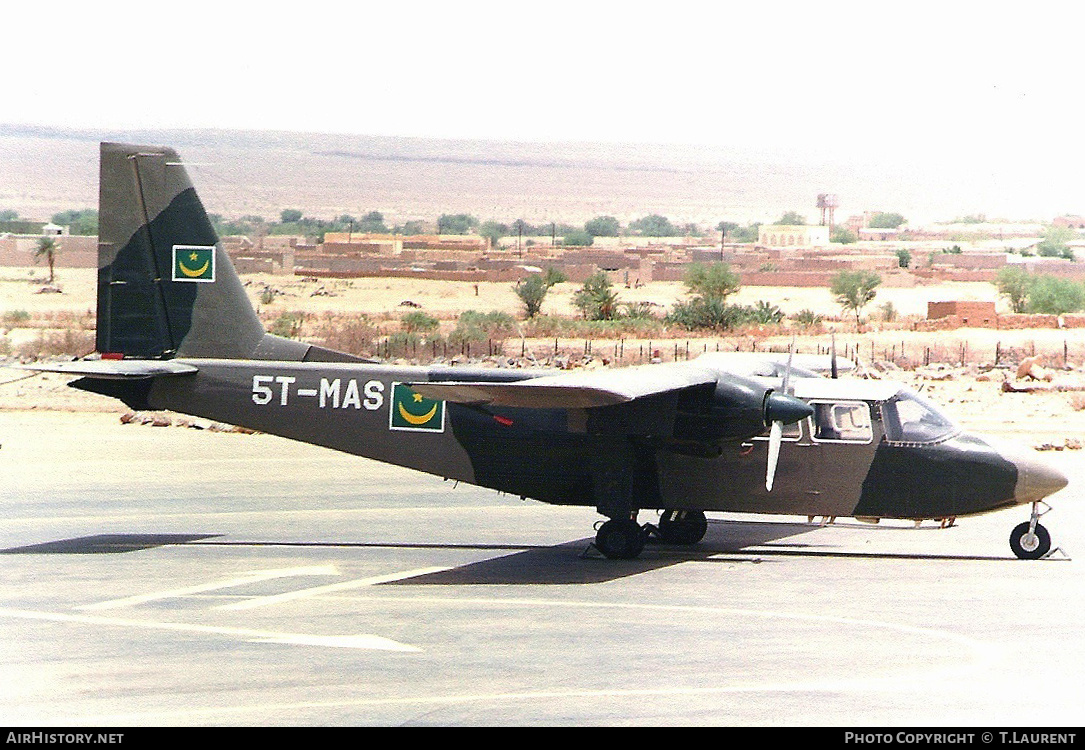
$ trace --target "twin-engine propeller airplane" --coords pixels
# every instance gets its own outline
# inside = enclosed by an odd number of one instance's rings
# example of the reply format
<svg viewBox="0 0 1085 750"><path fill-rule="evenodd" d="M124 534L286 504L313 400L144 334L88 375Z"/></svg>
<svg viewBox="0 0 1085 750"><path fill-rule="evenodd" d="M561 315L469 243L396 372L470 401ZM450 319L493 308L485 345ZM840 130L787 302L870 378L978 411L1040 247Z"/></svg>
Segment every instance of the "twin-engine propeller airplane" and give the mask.
<svg viewBox="0 0 1085 750"><path fill-rule="evenodd" d="M166 148L103 143L101 149L97 358L33 368L81 376L72 386L117 398L135 409L170 410L236 424L552 504L592 506L609 519L598 528L594 546L609 559L639 556L650 533L669 544L692 545L707 533L706 511L943 521L1020 505L1032 505L1031 518L1014 529L1009 543L1018 558L1040 558L1050 551L1050 536L1039 522L1041 500L1068 484L1064 476L1023 453L1012 453L962 431L933 406L899 383L825 378L812 370L819 362L803 357L709 354L690 362L579 372L376 365L350 355L265 332L176 152ZM642 525L636 520L641 509L662 510L658 525Z"/></svg>

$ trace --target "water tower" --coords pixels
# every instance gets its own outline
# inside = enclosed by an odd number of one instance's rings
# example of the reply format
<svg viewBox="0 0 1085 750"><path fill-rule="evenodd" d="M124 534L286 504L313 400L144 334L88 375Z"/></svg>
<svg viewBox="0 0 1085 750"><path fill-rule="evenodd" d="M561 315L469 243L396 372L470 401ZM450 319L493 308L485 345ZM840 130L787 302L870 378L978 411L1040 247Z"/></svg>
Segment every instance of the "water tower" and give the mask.
<svg viewBox="0 0 1085 750"><path fill-rule="evenodd" d="M817 198L817 205L821 212L821 225L826 226L826 217L828 217L828 223L831 233L835 227L834 218L835 209L839 204L837 195L833 194L819 194Z"/></svg>

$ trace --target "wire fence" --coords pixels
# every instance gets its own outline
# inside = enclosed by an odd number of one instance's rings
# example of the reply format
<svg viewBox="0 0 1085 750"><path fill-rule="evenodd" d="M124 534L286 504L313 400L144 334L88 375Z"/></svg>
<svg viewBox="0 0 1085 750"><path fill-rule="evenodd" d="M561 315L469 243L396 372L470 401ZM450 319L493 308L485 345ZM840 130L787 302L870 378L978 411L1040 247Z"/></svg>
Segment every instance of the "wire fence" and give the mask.
<svg viewBox="0 0 1085 750"><path fill-rule="evenodd" d="M398 341L390 337L375 343L373 356L385 360L405 359L414 362L494 360L504 365L556 364L563 367L596 360L608 365L627 366L663 362L689 361L709 352L768 352L786 354L793 344L789 340L767 341L744 337L664 339L493 339L453 342L445 340ZM998 340L951 339L942 334L891 341L881 338L795 339L795 353L829 356L835 351L840 358L872 364L887 362L906 370L933 365L1008 367L1016 365L1026 357L1041 357L1049 366L1076 367L1085 363L1085 340L1080 337Z"/></svg>

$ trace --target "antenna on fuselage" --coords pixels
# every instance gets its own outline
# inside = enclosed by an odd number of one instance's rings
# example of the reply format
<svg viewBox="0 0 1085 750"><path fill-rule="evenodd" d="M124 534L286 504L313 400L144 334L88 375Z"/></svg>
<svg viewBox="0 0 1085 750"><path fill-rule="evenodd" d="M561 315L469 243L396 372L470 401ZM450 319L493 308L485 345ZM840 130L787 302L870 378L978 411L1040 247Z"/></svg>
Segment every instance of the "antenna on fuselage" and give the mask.
<svg viewBox="0 0 1085 750"><path fill-rule="evenodd" d="M838 379L838 374L837 359L835 339L835 332L833 332L831 342L831 379Z"/></svg>

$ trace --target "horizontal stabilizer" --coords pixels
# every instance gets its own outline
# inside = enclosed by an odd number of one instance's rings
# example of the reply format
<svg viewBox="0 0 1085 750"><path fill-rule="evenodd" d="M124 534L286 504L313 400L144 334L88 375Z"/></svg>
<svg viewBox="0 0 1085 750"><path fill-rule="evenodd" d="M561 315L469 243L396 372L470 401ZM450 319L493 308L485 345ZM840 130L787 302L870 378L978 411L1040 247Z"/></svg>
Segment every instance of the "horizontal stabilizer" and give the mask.
<svg viewBox="0 0 1085 750"><path fill-rule="evenodd" d="M103 359L53 363L40 363L21 366L21 369L86 377L95 379L118 380L126 380L197 373L198 369L194 366L170 360L111 360Z"/></svg>
<svg viewBox="0 0 1085 750"><path fill-rule="evenodd" d="M436 382L410 383L411 389L427 398L463 404L485 404L493 406L560 409L582 409L617 405L645 397L717 382L717 374L707 370L685 366L648 365L640 367L551 375L511 382Z"/></svg>

